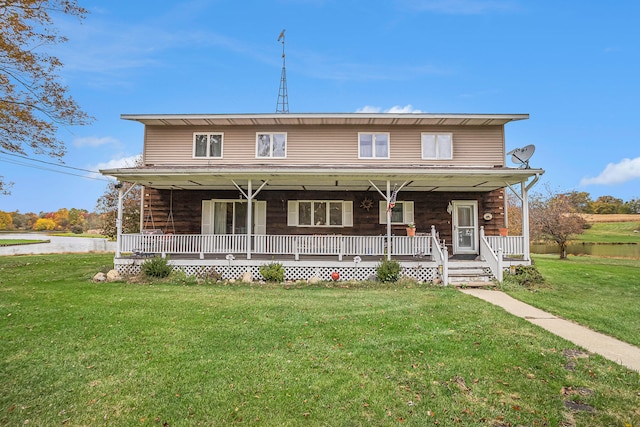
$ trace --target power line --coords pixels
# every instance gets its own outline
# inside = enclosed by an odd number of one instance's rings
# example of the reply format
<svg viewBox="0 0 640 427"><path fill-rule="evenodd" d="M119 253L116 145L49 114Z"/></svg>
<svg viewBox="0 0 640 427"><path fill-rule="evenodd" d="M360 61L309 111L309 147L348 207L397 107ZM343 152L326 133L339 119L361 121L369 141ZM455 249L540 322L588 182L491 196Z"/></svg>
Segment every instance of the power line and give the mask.
<svg viewBox="0 0 640 427"><path fill-rule="evenodd" d="M7 152L3 150L0 150L0 153L3 154L24 159L27 160L46 164L53 165L57 167L65 168L75 170L92 173L98 174L101 172L97 171L80 168L65 165L57 163L49 162L42 160L29 158L29 157L12 153Z"/></svg>
<svg viewBox="0 0 640 427"><path fill-rule="evenodd" d="M106 182L110 182L110 180L103 178L95 177L67 172L44 167L42 166L32 165L14 160L8 159L1 159L0 157L0 162L3 162L20 166L22 166L61 174L80 177L86 179L90 179L102 181ZM98 172L89 171L83 169L68 167L72 169L76 169L92 173L96 173Z"/></svg>

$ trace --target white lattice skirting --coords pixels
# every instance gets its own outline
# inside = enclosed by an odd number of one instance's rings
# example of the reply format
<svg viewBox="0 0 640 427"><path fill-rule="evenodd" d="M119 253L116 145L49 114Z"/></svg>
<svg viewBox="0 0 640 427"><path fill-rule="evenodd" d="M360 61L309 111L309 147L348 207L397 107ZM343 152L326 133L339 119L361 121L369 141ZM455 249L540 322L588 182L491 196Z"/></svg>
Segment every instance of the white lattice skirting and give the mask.
<svg viewBox="0 0 640 427"><path fill-rule="evenodd" d="M285 269L285 280L308 280L313 277L317 277L323 280L331 280L332 272L338 272L341 280L351 280L364 281L376 276L377 264L370 263L357 265L353 263L346 263L342 266L333 264L329 265L325 262L306 263L294 262L282 262ZM220 273L223 279L240 279L244 273L250 272L255 280L264 280L259 271L260 265L265 264L265 261L252 263L248 261L237 263L220 263L216 265L206 264L195 261L180 261L172 260L168 261L176 271L182 271L188 275L206 276L214 272ZM440 278L437 265L432 262L412 262L403 264L401 275L422 282L432 282ZM121 275L135 275L139 273L141 264L145 260L133 259L115 260L115 268Z"/></svg>

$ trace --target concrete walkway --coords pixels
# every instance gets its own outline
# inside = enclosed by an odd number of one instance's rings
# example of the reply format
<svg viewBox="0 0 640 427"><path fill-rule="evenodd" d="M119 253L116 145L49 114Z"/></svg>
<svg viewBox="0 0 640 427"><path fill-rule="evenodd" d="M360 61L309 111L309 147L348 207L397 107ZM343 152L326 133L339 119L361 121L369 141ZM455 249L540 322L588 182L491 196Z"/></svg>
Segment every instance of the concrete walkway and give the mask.
<svg viewBox="0 0 640 427"><path fill-rule="evenodd" d="M589 351L600 355L610 360L640 373L640 348L634 346L603 334L591 330L538 309L515 299L503 292L499 291L480 289L459 289L463 293L474 296L501 307L511 314L522 318Z"/></svg>

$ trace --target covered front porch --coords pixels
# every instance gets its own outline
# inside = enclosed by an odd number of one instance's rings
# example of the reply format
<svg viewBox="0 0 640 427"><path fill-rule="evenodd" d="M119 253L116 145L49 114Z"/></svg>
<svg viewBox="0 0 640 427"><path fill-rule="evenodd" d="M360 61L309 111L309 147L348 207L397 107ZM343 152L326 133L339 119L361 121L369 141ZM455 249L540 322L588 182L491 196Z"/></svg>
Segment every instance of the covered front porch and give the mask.
<svg viewBox="0 0 640 427"><path fill-rule="evenodd" d="M530 264L528 228L528 190L538 180L538 171L507 168L485 169L443 169L418 167L369 169L324 167L314 168L238 167L212 170L188 168L180 169L136 168L105 171L120 180L144 185L144 195L157 195L155 203L170 194L170 203L164 200L165 212L155 205L156 219L159 211L172 220L179 218L180 227L143 229L140 234L122 234L122 188L119 197L118 228L115 267L123 273L135 273L147 257L153 255L168 256L173 265L189 274L204 274L213 268L225 278L238 278L247 270L260 279L259 266L271 262L279 262L285 267L287 280L316 278L327 279L336 270L344 280L362 280L371 277L382 259L395 259L401 263L404 275L423 281L439 281L448 285L450 271L461 262L474 263L500 281L509 264ZM522 236L498 236L498 229L505 225L504 188L510 188L522 201L523 211ZM323 208L321 221L303 222L303 205ZM234 223L224 232L215 218L220 206ZM414 236L405 236L404 226L415 221L419 232ZM237 214L243 204L242 228L237 227ZM143 207L152 210L151 202L143 198ZM330 209L335 207L339 213L335 217ZM399 205L402 215L395 215Z"/></svg>

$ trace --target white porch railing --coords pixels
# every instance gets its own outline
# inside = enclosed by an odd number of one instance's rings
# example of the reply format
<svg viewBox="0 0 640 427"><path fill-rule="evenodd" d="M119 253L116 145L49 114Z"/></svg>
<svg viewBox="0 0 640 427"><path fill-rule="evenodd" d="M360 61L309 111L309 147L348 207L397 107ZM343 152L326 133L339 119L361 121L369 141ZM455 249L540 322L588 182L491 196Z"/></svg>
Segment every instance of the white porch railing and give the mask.
<svg viewBox="0 0 640 427"><path fill-rule="evenodd" d="M498 250L498 248L502 249L504 256L521 256L525 254L524 245L524 240L523 236L485 236L486 239L490 247L493 248L494 252Z"/></svg>
<svg viewBox="0 0 640 427"><path fill-rule="evenodd" d="M382 256L386 254L387 246L387 236L352 236L330 235L252 235L252 254L291 255L297 258L301 255L333 255L342 258L342 256ZM178 235L146 234L123 234L121 240L121 252L171 254L238 254L247 252L247 240L246 235ZM391 255L430 256L432 252L432 237L427 236L392 236L390 242Z"/></svg>

